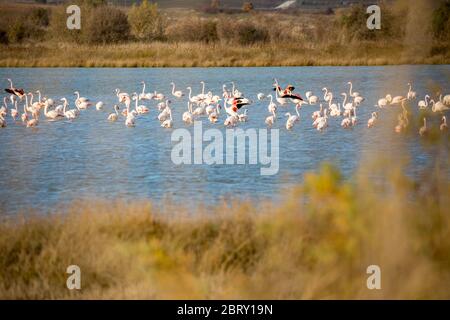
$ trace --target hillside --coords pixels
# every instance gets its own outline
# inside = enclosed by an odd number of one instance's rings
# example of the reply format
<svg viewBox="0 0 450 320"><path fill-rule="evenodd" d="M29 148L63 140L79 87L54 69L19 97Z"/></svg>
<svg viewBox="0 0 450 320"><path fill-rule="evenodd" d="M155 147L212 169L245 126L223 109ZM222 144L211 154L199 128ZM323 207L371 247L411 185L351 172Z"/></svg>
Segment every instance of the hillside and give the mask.
<svg viewBox="0 0 450 320"><path fill-rule="evenodd" d="M356 3L374 4L374 0L296 0L296 3L291 6L292 8L303 9L321 9L346 7ZM220 7L226 9L241 9L244 2L251 2L255 9L266 10L275 8L287 2L287 0L219 0ZM158 3L161 8L187 8L196 9L203 8L211 4L212 0L149 0L149 1ZM135 3L139 4L142 0L107 0L108 3L121 6L129 6ZM13 2L20 3L38 3L42 4L43 0L20 0L12 1L0 0L0 3L9 3ZM46 4L56 4L71 1L65 0L46 0Z"/></svg>

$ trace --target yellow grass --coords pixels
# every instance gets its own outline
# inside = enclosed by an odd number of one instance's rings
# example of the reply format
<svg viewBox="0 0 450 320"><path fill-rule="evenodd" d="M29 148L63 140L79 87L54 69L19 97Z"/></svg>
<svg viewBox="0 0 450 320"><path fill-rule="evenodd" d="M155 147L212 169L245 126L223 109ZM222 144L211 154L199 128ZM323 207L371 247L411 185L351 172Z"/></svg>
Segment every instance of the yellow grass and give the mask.
<svg viewBox="0 0 450 320"><path fill-rule="evenodd" d="M376 182L369 179L367 174L358 174L350 181L344 181L333 167L325 165L317 174L306 174L304 183L293 189L281 204L267 203L257 205L251 202L223 204L213 208L199 208L192 217L182 208L169 206L157 210L148 203L75 203L55 215L26 216L21 219L5 219L0 225L0 299L55 299L131 298L160 299L223 299L227 298L248 299L344 299L403 298L450 299L450 205L449 200L450 188L446 174L436 168L429 171L420 182L410 180L398 169L390 168L393 163L382 163L370 168L369 172L385 177ZM82 270L82 290L69 291L66 287L66 267L77 264ZM382 290L368 290L366 286L366 268L370 265L380 265L382 273Z"/></svg>
<svg viewBox="0 0 450 320"><path fill-rule="evenodd" d="M417 57L403 53L401 46L392 46L388 50L384 46L367 43L358 49L348 49L337 47L326 50L322 47L316 48L309 48L292 45L261 45L245 46L220 44L210 45L198 43L153 43L149 44L135 43L129 43L117 45L105 45L97 46L66 44L45 43L35 44L0 46L0 67L226 67L291 66L322 66L326 65L347 66L399 64L446 64L450 62L450 53L424 57Z"/></svg>

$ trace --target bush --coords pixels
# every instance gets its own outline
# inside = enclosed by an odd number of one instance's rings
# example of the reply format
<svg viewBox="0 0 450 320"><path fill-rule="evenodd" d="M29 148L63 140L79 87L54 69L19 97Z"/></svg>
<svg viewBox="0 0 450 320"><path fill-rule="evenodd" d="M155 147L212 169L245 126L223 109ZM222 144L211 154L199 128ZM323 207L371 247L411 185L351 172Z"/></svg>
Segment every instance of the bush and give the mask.
<svg viewBox="0 0 450 320"><path fill-rule="evenodd" d="M220 12L220 4L219 0L212 0L210 4L203 7L202 10L204 13L211 14L216 14Z"/></svg>
<svg viewBox="0 0 450 320"><path fill-rule="evenodd" d="M214 42L218 40L217 21L211 20L191 19L193 20L185 20L177 22L171 25L168 29L166 34L168 39L172 41L180 41L201 42L210 43Z"/></svg>
<svg viewBox="0 0 450 320"><path fill-rule="evenodd" d="M20 18L11 23L7 31L8 41L12 43L19 43L27 39L41 40L44 35L44 31L37 26L23 19Z"/></svg>
<svg viewBox="0 0 450 320"><path fill-rule="evenodd" d="M50 18L50 11L44 8L34 8L31 12L29 18L30 23L39 27L47 27L49 26Z"/></svg>
<svg viewBox="0 0 450 320"><path fill-rule="evenodd" d="M115 43L129 39L129 33L130 27L128 23L127 16L122 10L111 7L104 6L100 6L93 9L89 15L85 27L82 27L82 31L84 36L84 40L88 43L97 44Z"/></svg>
<svg viewBox="0 0 450 320"><path fill-rule="evenodd" d="M8 34L8 41L11 42L15 43L20 42L25 38L26 38L26 32L24 24L21 20L17 20L9 26L7 34Z"/></svg>
<svg viewBox="0 0 450 320"><path fill-rule="evenodd" d="M381 20L382 30L371 30L367 28L367 20L369 16L366 12L366 7L363 5L356 5L351 8L347 14L342 15L338 23L344 28L345 34L351 40L361 41L362 40L376 40L392 38L398 36L402 30L401 26L404 25L399 16L393 16L388 7L382 4L381 13L382 11ZM394 21L399 23L394 27Z"/></svg>
<svg viewBox="0 0 450 320"><path fill-rule="evenodd" d="M432 21L432 28L434 37L439 40L448 40L450 37L450 1L445 1L440 7L434 11Z"/></svg>
<svg viewBox="0 0 450 320"><path fill-rule="evenodd" d="M248 22L243 22L236 25L235 33L237 37L238 42L243 45L248 45L253 44L259 42L265 42L269 39L269 35L267 30Z"/></svg>
<svg viewBox="0 0 450 320"><path fill-rule="evenodd" d="M51 40L69 42L75 42L80 43L82 40L82 35L81 30L69 30L67 27L67 19L66 8L62 6L58 6L52 10L52 13L50 17L49 30L48 35ZM81 27L83 31L85 21L82 16Z"/></svg>
<svg viewBox="0 0 450 320"><path fill-rule="evenodd" d="M243 11L245 12L249 12L253 10L254 8L253 4L250 2L244 2L242 8Z"/></svg>
<svg viewBox="0 0 450 320"><path fill-rule="evenodd" d="M163 17L159 14L157 4L149 4L147 0L144 0L140 6L133 5L129 12L128 17L128 21L130 25L131 30L131 34L136 38L140 40L160 40L163 38L165 25Z"/></svg>
<svg viewBox="0 0 450 320"><path fill-rule="evenodd" d="M7 31L3 30L0 30L0 44L8 44L9 40L8 42L8 36Z"/></svg>

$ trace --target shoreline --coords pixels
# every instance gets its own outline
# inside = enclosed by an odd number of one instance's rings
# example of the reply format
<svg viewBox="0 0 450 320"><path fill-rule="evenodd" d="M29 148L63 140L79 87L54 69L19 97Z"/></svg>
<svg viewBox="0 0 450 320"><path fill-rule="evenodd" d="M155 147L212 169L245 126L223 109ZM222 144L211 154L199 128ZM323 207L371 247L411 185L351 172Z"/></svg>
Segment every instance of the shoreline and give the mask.
<svg viewBox="0 0 450 320"><path fill-rule="evenodd" d="M227 67L287 67L320 66L326 67L335 66L383 66L406 65L445 65L450 64L450 54L445 54L422 56L415 56L411 53L406 53L399 47L388 54L382 51L388 50L382 46L373 46L369 44L361 49L347 48L340 56L336 53L342 48L329 49L325 48L307 49L295 46L280 47L272 46L236 46L231 48L226 44L220 44L212 46L194 43L158 43L152 44L130 43L119 45L105 45L95 46L67 44L54 45L46 43L44 44L28 44L9 46L0 46L0 67L5 68L33 67L50 68L71 68L75 67L88 68L190 68L197 67L204 68ZM367 52L363 56L359 51Z"/></svg>

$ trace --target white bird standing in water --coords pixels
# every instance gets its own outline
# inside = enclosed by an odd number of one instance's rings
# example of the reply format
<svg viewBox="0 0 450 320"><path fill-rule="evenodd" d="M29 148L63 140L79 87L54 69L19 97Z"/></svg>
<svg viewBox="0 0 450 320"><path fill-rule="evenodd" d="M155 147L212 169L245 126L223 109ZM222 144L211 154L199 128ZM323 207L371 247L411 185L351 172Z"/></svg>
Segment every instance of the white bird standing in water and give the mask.
<svg viewBox="0 0 450 320"><path fill-rule="evenodd" d="M109 115L107 119L109 119L107 120L113 122L117 121L117 120L119 116L119 107L118 105L114 105L114 111L116 112L109 114Z"/></svg>
<svg viewBox="0 0 450 320"><path fill-rule="evenodd" d="M14 99L14 108L11 108L11 112L10 110L11 116L14 120L15 121L17 116L19 115L18 107L18 103L17 100Z"/></svg>
<svg viewBox="0 0 450 320"><path fill-rule="evenodd" d="M63 101L63 113L65 117L69 120L70 120L76 119L80 112L78 108L76 109L67 110L67 108L69 105L69 104L66 98L62 98L61 101Z"/></svg>
<svg viewBox="0 0 450 320"><path fill-rule="evenodd" d="M371 117L368 121L367 126L369 128L373 127L375 124L378 117L378 116L377 112L372 112Z"/></svg>
<svg viewBox="0 0 450 320"><path fill-rule="evenodd" d="M427 126L426 119L424 116L423 121L424 125L419 129L419 135L422 136L426 135L428 131Z"/></svg>
<svg viewBox="0 0 450 320"><path fill-rule="evenodd" d="M6 121L3 116L4 115L0 114L0 127L6 127L7 125Z"/></svg>
<svg viewBox="0 0 450 320"><path fill-rule="evenodd" d="M162 122L161 127L168 128L172 128L173 125L172 112L169 108L169 118Z"/></svg>
<svg viewBox="0 0 450 320"><path fill-rule="evenodd" d="M409 88L407 95L407 99L410 100L415 99L416 97L416 92L414 91L412 91L412 87L411 83L406 84L410 87Z"/></svg>
<svg viewBox="0 0 450 320"><path fill-rule="evenodd" d="M265 122L267 126L272 127L276 120L276 114L275 110L273 111L271 116L266 117Z"/></svg>
<svg viewBox="0 0 450 320"><path fill-rule="evenodd" d="M248 114L247 116L248 109L245 109L243 114L239 114L239 121L242 122L247 122L248 120Z"/></svg>
<svg viewBox="0 0 450 320"><path fill-rule="evenodd" d="M96 110L99 111L103 109L104 105L105 104L101 101L100 101L98 102L97 102L96 106Z"/></svg>
<svg viewBox="0 0 450 320"><path fill-rule="evenodd" d="M175 83L173 82L171 82L172 88L172 95L177 98L182 98L184 96L183 92L179 90L175 90Z"/></svg>
<svg viewBox="0 0 450 320"><path fill-rule="evenodd" d="M443 131L447 131L448 129L447 123L446 116L443 116L441 120L440 130Z"/></svg>
<svg viewBox="0 0 450 320"><path fill-rule="evenodd" d="M420 109L426 109L428 106L428 99L430 99L430 96L428 95L426 95L424 99L425 100L420 100L418 103L419 110Z"/></svg>
<svg viewBox="0 0 450 320"><path fill-rule="evenodd" d="M189 125L193 123L192 106L190 101L188 101L188 111L185 111L182 116L182 120L187 124Z"/></svg>

